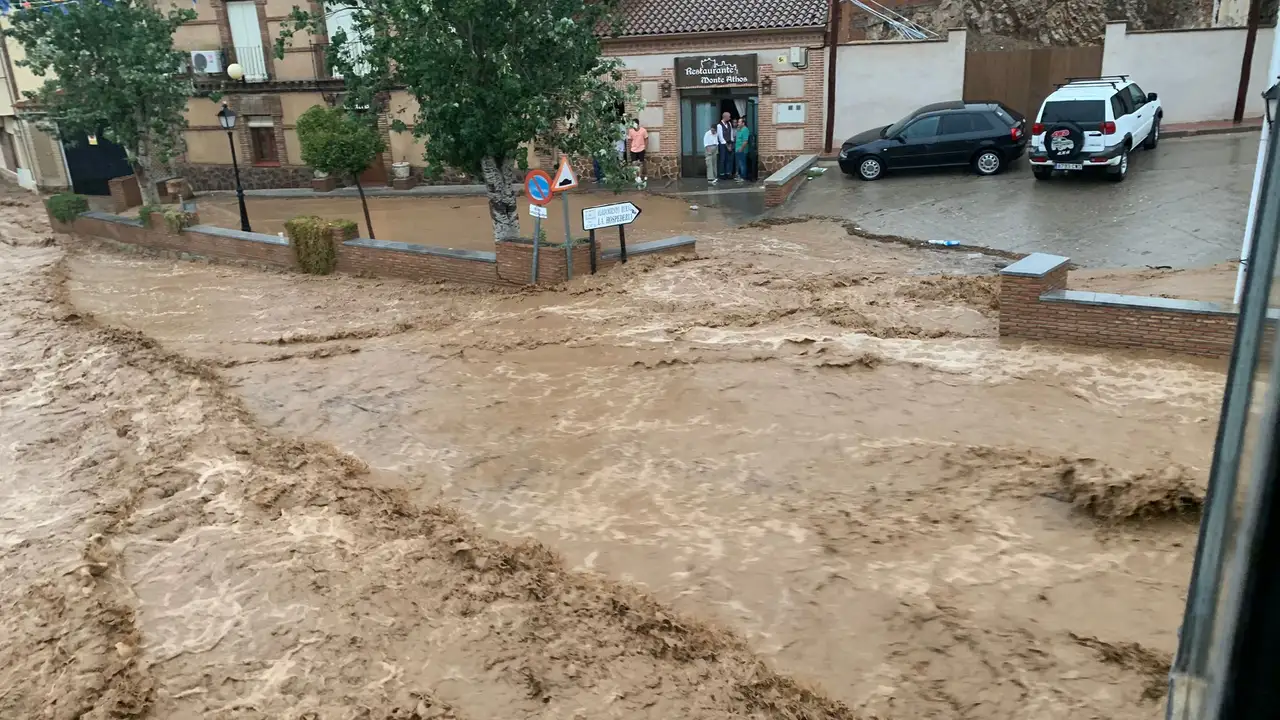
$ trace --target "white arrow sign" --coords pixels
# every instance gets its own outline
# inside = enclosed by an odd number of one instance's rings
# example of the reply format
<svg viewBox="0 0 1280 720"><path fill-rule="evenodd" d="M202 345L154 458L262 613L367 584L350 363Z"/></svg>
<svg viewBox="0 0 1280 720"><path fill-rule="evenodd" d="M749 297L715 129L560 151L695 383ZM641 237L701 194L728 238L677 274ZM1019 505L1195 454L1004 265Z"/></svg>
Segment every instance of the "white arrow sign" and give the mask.
<svg viewBox="0 0 1280 720"><path fill-rule="evenodd" d="M585 208L582 211L583 230L590 230L631 224L641 213L641 209L630 202Z"/></svg>

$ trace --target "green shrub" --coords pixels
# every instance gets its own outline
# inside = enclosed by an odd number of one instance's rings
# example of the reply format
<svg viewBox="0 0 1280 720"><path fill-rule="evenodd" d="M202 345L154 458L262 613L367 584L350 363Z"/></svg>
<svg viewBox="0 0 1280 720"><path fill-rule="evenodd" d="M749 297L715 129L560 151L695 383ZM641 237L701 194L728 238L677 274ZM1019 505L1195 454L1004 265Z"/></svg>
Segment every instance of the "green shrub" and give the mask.
<svg viewBox="0 0 1280 720"><path fill-rule="evenodd" d="M138 217L145 227L150 228L151 226L151 216L158 212L162 212L162 207L151 205L142 205L138 210Z"/></svg>
<svg viewBox="0 0 1280 720"><path fill-rule="evenodd" d="M195 217L193 213L186 212L179 208L172 208L164 210L163 214L167 228L170 232L175 234L192 225Z"/></svg>
<svg viewBox="0 0 1280 720"><path fill-rule="evenodd" d="M298 216L286 222L287 237L300 267L305 273L323 275L333 273L337 260L332 234L335 229L354 235L357 225L353 222L346 220L329 221L315 216Z"/></svg>
<svg viewBox="0 0 1280 720"><path fill-rule="evenodd" d="M49 197L45 202L50 215L60 222L65 223L73 222L78 215L89 210L89 206L87 198L81 195L69 192L64 192Z"/></svg>

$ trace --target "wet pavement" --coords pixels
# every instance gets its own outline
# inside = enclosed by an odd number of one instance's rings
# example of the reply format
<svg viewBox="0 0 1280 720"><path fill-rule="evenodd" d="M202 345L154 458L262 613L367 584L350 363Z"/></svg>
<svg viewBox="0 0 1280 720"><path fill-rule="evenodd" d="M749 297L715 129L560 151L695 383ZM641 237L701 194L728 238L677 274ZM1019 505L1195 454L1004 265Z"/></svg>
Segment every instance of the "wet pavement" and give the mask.
<svg viewBox="0 0 1280 720"><path fill-rule="evenodd" d="M1094 176L1055 177L1051 182L1035 182L1025 159L1017 162L1011 171L992 178L979 178L963 170L904 173L875 182L861 182L834 170L804 186L781 214L839 217L855 221L867 231L931 240L950 240L1018 252L1042 251L1063 255L1085 267L1205 266L1238 256L1256 157L1258 133L1243 134L1166 140L1153 152L1138 152L1132 157L1129 177L1118 185Z"/></svg>

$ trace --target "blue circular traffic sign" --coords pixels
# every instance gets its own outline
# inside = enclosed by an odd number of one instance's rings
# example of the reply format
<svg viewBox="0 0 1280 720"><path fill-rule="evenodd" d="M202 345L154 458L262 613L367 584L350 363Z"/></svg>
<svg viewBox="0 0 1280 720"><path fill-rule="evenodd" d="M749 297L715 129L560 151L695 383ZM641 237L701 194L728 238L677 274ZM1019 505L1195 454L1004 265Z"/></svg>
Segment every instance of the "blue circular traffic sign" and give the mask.
<svg viewBox="0 0 1280 720"><path fill-rule="evenodd" d="M546 172L539 170L532 170L526 177L525 186L526 194L532 203L540 205L547 205L552 200L551 179Z"/></svg>

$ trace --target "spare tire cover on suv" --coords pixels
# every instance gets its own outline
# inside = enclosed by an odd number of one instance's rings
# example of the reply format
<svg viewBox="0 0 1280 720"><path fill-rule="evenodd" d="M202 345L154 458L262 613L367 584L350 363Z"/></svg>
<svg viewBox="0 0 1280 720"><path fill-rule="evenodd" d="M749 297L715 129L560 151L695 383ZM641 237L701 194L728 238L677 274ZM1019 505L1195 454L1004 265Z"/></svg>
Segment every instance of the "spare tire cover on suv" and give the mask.
<svg viewBox="0 0 1280 720"><path fill-rule="evenodd" d="M1060 122L1047 127L1044 134L1044 146L1046 155L1052 160L1058 162L1066 162L1074 159L1084 151L1084 133L1080 126L1071 122Z"/></svg>

